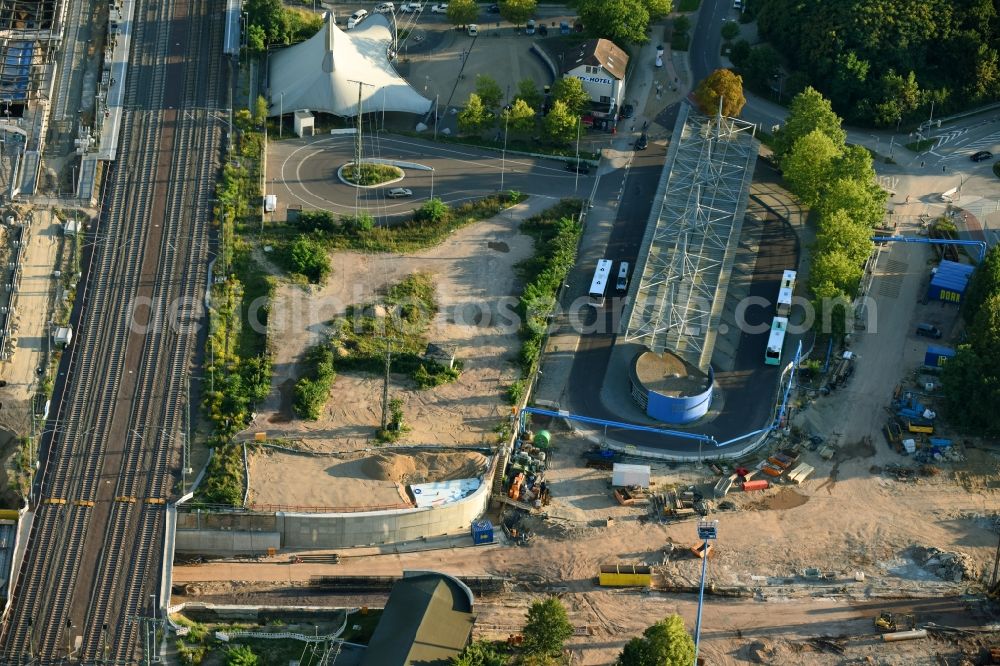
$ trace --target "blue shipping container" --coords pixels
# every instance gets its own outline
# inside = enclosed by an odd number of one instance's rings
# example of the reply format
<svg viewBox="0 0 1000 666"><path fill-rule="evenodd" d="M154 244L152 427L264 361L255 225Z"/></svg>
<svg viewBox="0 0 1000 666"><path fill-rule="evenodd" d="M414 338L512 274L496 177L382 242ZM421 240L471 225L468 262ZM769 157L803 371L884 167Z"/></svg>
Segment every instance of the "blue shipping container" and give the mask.
<svg viewBox="0 0 1000 666"><path fill-rule="evenodd" d="M928 345L927 349L925 353L924 365L928 367L942 367L950 358L954 357L956 353L954 349L932 345Z"/></svg>
<svg viewBox="0 0 1000 666"><path fill-rule="evenodd" d="M932 277L927 292L927 299L958 303L962 301L970 276L974 269L972 265L943 260L937 268Z"/></svg>
<svg viewBox="0 0 1000 666"><path fill-rule="evenodd" d="M494 539L494 530L491 521L487 520L480 520L472 523L471 531L474 544L477 545L493 543Z"/></svg>

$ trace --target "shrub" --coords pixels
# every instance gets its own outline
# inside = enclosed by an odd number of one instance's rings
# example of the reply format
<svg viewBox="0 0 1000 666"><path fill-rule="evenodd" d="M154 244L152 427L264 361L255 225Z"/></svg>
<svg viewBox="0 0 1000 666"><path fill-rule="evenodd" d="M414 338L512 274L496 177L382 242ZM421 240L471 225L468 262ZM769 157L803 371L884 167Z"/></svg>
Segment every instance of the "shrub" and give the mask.
<svg viewBox="0 0 1000 666"><path fill-rule="evenodd" d="M447 220L451 211L446 203L437 198L433 198L424 203L414 214L414 221L420 224L438 224Z"/></svg>
<svg viewBox="0 0 1000 666"><path fill-rule="evenodd" d="M316 420L321 416L321 411L327 400L334 380L336 376L333 351L328 343L322 343L312 347L306 352L303 362L305 369L302 377L296 382L294 390L293 408L300 417L311 420Z"/></svg>
<svg viewBox="0 0 1000 666"><path fill-rule="evenodd" d="M310 238L300 238L293 241L289 249L287 261L293 272L303 275L312 283L317 284L323 282L331 270L330 260L325 248L318 242Z"/></svg>

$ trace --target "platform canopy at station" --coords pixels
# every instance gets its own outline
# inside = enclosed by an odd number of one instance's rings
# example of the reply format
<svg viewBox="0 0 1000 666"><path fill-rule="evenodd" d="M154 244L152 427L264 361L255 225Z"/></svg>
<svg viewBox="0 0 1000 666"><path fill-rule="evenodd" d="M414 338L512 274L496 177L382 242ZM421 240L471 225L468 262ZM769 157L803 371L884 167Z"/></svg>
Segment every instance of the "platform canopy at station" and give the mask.
<svg viewBox="0 0 1000 666"><path fill-rule="evenodd" d="M657 354L668 350L705 373L710 365L747 202L759 145L754 136L754 125L738 119L721 116L705 117L682 103L639 255L636 272L639 282L627 319L626 341L642 344Z"/></svg>
<svg viewBox="0 0 1000 666"><path fill-rule="evenodd" d="M371 15L351 30L345 32L336 26L333 12L326 12L322 29L306 41L274 53L270 59L270 78L271 86L269 114L273 116L301 109L329 113L340 116L357 115L360 86L362 112L384 111L423 114L431 108L432 101L419 94L394 68L390 60L392 44L392 29L386 16L381 14Z"/></svg>

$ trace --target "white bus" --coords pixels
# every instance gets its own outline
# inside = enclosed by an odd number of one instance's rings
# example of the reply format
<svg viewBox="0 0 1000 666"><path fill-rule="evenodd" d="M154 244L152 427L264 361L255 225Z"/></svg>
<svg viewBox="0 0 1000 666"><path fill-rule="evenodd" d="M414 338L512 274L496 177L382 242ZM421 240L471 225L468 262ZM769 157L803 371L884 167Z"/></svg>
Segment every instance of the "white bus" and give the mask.
<svg viewBox="0 0 1000 666"><path fill-rule="evenodd" d="M611 276L613 261L606 259L602 259L598 261L589 291L590 304L596 307L603 307L607 286Z"/></svg>
<svg viewBox="0 0 1000 666"><path fill-rule="evenodd" d="M778 316L788 316L790 311L796 277L796 271L788 270L784 270L777 301L776 311Z"/></svg>
<svg viewBox="0 0 1000 666"><path fill-rule="evenodd" d="M788 319L784 317L776 316L772 322L770 333L765 354L765 364L772 365L779 365L783 348L788 323Z"/></svg>

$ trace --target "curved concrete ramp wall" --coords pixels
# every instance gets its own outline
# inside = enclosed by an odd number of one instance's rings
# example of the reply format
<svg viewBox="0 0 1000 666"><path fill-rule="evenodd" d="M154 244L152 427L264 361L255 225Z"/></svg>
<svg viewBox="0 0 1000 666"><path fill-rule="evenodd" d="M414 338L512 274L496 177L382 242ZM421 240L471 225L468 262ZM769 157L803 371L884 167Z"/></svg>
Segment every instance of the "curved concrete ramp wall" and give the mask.
<svg viewBox="0 0 1000 666"><path fill-rule="evenodd" d="M282 512L266 514L188 512L177 515L176 553L231 555L266 552L268 547L294 549L331 549L397 543L469 530L472 522L483 514L488 506L496 460L495 456L478 490L460 501L432 508L348 513L300 513Z"/></svg>

